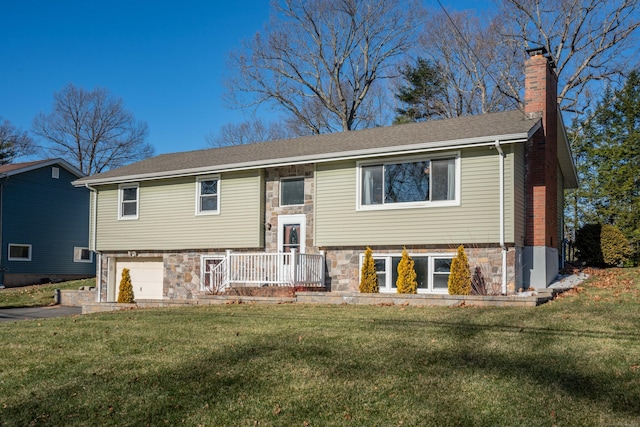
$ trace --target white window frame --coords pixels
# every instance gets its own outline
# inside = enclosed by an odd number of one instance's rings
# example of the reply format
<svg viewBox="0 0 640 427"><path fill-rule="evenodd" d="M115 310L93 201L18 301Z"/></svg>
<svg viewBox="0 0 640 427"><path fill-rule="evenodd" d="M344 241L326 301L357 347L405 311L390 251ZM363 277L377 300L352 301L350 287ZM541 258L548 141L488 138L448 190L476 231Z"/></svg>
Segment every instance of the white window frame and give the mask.
<svg viewBox="0 0 640 427"><path fill-rule="evenodd" d="M130 183L126 184L120 184L118 194L118 220L136 220L139 218L140 206L140 188L139 183ZM130 189L135 187L136 191L136 215L123 215L123 195L125 189Z"/></svg>
<svg viewBox="0 0 640 427"><path fill-rule="evenodd" d="M93 252L87 247L74 247L74 262L81 263L92 263L93 261ZM84 250L88 251L89 255L89 259L82 259L81 255Z"/></svg>
<svg viewBox="0 0 640 427"><path fill-rule="evenodd" d="M195 209L195 213L197 216L210 215L216 215L220 213L220 205L221 199L220 195L221 191L221 180L219 175L210 175L206 176L196 177L196 192ZM204 181L213 181L213 180L217 181L217 191L216 195L217 199L216 210L201 210L200 199L202 195L201 192L201 182Z"/></svg>
<svg viewBox="0 0 640 427"><path fill-rule="evenodd" d="M300 206L304 205L305 199L305 193L304 189L305 183L305 177L303 176L294 176L296 177L291 177L281 178L280 181L280 196L279 200L280 206ZM302 181L303 191L302 203L296 204L284 204L283 201L282 194L283 196L282 184L283 182L288 181L299 181L301 180Z"/></svg>
<svg viewBox="0 0 640 427"><path fill-rule="evenodd" d="M356 165L356 211L382 210L416 208L422 208L456 206L460 206L460 196L461 164L459 151L451 151L431 155L429 153L417 156L405 157L393 157L374 160L358 161ZM415 162L448 159L454 158L455 176L454 200L448 200L426 201L410 202L386 203L368 205L362 204L362 168L368 166ZM430 178L430 187L433 181Z"/></svg>
<svg viewBox="0 0 640 427"><path fill-rule="evenodd" d="M457 253L409 253L410 258L428 258L428 267L429 271L428 278L428 288L418 288L416 293L423 294L447 294L449 289L434 289L434 284L433 277L435 273L434 264L435 259L454 259ZM393 258L402 258L402 252L395 253L372 253L373 260L385 260L385 284L379 283L379 287L380 293L397 293L397 289L393 280ZM364 252L359 255L359 282L362 278L362 267L364 260Z"/></svg>
<svg viewBox="0 0 640 427"><path fill-rule="evenodd" d="M57 167L52 167L52 178L55 179L59 179L59 168Z"/></svg>
<svg viewBox="0 0 640 427"><path fill-rule="evenodd" d="M278 252L282 252L284 243L284 236L283 227L288 224L299 224L300 226L299 237L300 241L299 246L299 253L305 253L306 249L306 214L297 214L293 215L278 215L277 244Z"/></svg>
<svg viewBox="0 0 640 427"><path fill-rule="evenodd" d="M28 244L22 244L10 243L8 245L8 249L7 256L8 261L15 261L28 262L32 261L32 245ZM27 247L28 249L28 256L27 258L17 257L12 257L11 254L11 248L15 246L22 247Z"/></svg>

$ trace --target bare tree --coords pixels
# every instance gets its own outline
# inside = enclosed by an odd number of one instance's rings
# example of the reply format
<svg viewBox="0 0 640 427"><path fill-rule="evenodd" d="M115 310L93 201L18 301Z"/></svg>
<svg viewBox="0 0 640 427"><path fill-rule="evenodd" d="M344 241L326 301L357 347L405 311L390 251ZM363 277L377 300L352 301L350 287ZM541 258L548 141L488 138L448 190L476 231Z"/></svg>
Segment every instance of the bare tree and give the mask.
<svg viewBox="0 0 640 427"><path fill-rule="evenodd" d="M53 111L47 115L40 113L33 121L33 133L42 138L49 144L48 150L56 156L64 158L86 174L93 174L153 156L154 148L146 142L148 128L146 123L137 121L129 111L125 110L121 99L112 97L106 89L99 88L89 91L70 84L54 95Z"/></svg>
<svg viewBox="0 0 640 427"><path fill-rule="evenodd" d="M34 153L36 149L32 138L25 132L11 124L8 120L4 120L4 122L0 116L0 165L11 163L14 159Z"/></svg>
<svg viewBox="0 0 640 427"><path fill-rule="evenodd" d="M218 132L212 132L204 137L208 145L215 147L220 147L276 140L290 138L297 136L301 136L297 130L292 128L285 122L280 124L275 122L267 123L258 118L254 118L238 123L228 123L222 126Z"/></svg>
<svg viewBox="0 0 640 427"><path fill-rule="evenodd" d="M479 18L468 11L458 12L432 11L420 41L426 55L439 64L445 79L446 93L443 102L447 117L465 116L500 111L518 106L519 76L522 72L522 48L517 52L509 42L500 36L502 22L498 19Z"/></svg>
<svg viewBox="0 0 640 427"><path fill-rule="evenodd" d="M465 12L432 11L421 40L425 54L443 67L448 75L448 100L450 116L475 114L501 110L522 104L524 79L523 66L526 49L542 46L547 49L556 65L559 82L559 103L564 111L582 112L588 99L601 89L597 85L620 78L630 68L628 61L639 52L634 44L640 22L639 0L498 0L499 8L494 15L484 12L485 16L481 17Z"/></svg>
<svg viewBox="0 0 640 427"><path fill-rule="evenodd" d="M376 96L369 96L379 80L392 76L397 69L395 62L412 47L415 40L415 26L413 9L400 0L281 0L272 2L273 11L269 25L230 57L231 75L227 81L229 102L238 107L256 106L265 103L271 103L291 115L307 129L304 133L321 133L349 130L376 124Z"/></svg>
<svg viewBox="0 0 640 427"><path fill-rule="evenodd" d="M594 86L603 82L615 80L631 68L627 62L639 53L635 43L640 24L640 0L501 0L501 21L509 25L502 28L501 34L508 39L512 39L516 46L531 48L541 46L546 48L556 65L559 79L559 101L563 110L582 113L585 106L595 94Z"/></svg>

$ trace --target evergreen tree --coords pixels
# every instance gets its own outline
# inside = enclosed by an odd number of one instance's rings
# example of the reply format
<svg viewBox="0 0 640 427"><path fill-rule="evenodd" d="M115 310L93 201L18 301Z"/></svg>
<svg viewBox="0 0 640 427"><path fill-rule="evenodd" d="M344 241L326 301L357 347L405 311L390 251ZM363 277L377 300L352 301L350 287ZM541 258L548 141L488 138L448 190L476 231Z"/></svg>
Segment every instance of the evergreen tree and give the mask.
<svg viewBox="0 0 640 427"><path fill-rule="evenodd" d="M394 124L423 121L441 117L445 114L445 110L442 100L446 95L445 83L441 69L437 64L422 58L418 58L415 65L410 64L401 69L401 73L407 84L400 86L395 96L407 108L396 108L397 115L394 120Z"/></svg>
<svg viewBox="0 0 640 427"><path fill-rule="evenodd" d="M366 247L362 268L361 271L361 279L359 288L360 292L365 293L379 293L379 287L375 264L374 260L372 256L372 251L370 247Z"/></svg>
<svg viewBox="0 0 640 427"><path fill-rule="evenodd" d="M448 293L451 295L471 295L471 274L467 256L462 245L461 244L458 248L456 257L453 258L450 269L450 273L448 281Z"/></svg>
<svg viewBox="0 0 640 427"><path fill-rule="evenodd" d="M397 268L397 274L398 272L396 283L397 292L407 294L417 294L417 275L415 269L415 264L412 258L408 254L406 248L403 248L402 257Z"/></svg>
<svg viewBox="0 0 640 427"><path fill-rule="evenodd" d="M132 284L130 274L130 269L124 268L122 272L117 302L120 303L134 303L134 296Z"/></svg>
<svg viewBox="0 0 640 427"><path fill-rule="evenodd" d="M583 125L585 142L588 151L591 185L595 190L593 203L598 222L613 225L620 229L634 247L634 262L638 262L638 245L640 245L640 73L635 69L629 75L624 87L613 92L607 91L590 119Z"/></svg>

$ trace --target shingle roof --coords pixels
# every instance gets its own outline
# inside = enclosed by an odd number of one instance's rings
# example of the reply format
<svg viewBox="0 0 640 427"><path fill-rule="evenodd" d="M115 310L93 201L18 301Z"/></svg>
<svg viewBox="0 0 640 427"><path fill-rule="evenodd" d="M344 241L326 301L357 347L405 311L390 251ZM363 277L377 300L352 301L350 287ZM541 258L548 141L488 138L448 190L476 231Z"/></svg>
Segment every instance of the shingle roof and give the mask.
<svg viewBox="0 0 640 427"><path fill-rule="evenodd" d="M383 127L354 131L303 137L286 140L282 140L161 155L109 171L83 178L75 182L78 185L98 183L121 182L125 179L134 179L212 172L233 169L260 167L270 165L318 161L367 154L374 155L409 150L413 147L425 149L451 146L468 142L490 142L499 137L516 139L526 137L539 120L527 118L519 109L505 112Z"/></svg>
<svg viewBox="0 0 640 427"><path fill-rule="evenodd" d="M51 159L46 159L28 162L17 163L2 165L0 167L0 175L7 176L15 175L43 167L56 164L64 168L79 178L85 177L84 173L63 159L57 158L49 158Z"/></svg>
<svg viewBox="0 0 640 427"><path fill-rule="evenodd" d="M17 163L10 164L0 165L0 174L4 174L15 171L21 169L26 168L48 162L50 160L46 159L45 160L33 161L29 162Z"/></svg>

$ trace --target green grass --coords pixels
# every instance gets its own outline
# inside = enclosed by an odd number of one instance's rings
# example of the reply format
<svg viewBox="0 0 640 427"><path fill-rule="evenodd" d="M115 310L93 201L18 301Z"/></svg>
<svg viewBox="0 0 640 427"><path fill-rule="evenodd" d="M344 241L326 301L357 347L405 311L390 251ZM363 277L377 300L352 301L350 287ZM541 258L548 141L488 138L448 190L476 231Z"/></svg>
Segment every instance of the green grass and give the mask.
<svg viewBox="0 0 640 427"><path fill-rule="evenodd" d="M56 289L78 289L83 286L95 286L95 278L87 279L77 280L54 284L37 285L13 288L0 289L0 308L33 307L47 306L54 304L54 295Z"/></svg>
<svg viewBox="0 0 640 427"><path fill-rule="evenodd" d="M637 426L640 422L640 287L637 268L612 281L591 284L537 308L418 308L394 306L229 305L166 309L136 310L53 319L0 323L0 426L50 425L55 426L147 426L176 425L199 426L502 426Z"/></svg>

